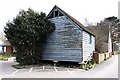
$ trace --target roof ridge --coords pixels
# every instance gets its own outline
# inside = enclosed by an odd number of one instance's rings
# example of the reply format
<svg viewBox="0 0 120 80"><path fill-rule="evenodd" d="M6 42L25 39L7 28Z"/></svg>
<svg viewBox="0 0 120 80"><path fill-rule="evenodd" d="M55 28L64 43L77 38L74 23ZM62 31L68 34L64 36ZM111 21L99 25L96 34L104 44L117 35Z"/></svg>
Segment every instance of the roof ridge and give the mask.
<svg viewBox="0 0 120 80"><path fill-rule="evenodd" d="M74 22L79 26L85 31L93 35L94 37L95 35L88 29L81 23L73 17L60 8L56 5L55 5L48 15L52 12L53 9L54 11L54 8L57 8L61 11ZM47 17L48 17L48 16L47 15Z"/></svg>

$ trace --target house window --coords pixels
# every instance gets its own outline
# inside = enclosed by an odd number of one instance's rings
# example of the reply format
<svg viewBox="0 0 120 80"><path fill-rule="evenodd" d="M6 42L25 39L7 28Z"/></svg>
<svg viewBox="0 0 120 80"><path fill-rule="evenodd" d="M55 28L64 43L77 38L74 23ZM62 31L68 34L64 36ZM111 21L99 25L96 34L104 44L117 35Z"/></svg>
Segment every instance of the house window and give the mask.
<svg viewBox="0 0 120 80"><path fill-rule="evenodd" d="M55 17L58 17L58 11L55 11Z"/></svg>
<svg viewBox="0 0 120 80"><path fill-rule="evenodd" d="M93 36L89 35L89 44L92 44L92 37Z"/></svg>
<svg viewBox="0 0 120 80"><path fill-rule="evenodd" d="M58 11L54 11L50 14L49 18L60 17L58 16L62 16L64 15L60 12Z"/></svg>

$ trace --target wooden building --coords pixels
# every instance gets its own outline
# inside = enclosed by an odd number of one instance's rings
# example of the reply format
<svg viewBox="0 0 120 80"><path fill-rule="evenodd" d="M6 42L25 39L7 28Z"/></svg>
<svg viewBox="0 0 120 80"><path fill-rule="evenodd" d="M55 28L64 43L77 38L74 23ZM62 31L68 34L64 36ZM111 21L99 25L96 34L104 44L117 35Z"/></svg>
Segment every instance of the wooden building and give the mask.
<svg viewBox="0 0 120 80"><path fill-rule="evenodd" d="M61 61L77 62L79 63L83 62L87 60L91 53L93 53L94 50L95 52L95 36L88 30L79 22L74 18L64 11L57 6L54 6L54 7L50 12L47 17L49 21L50 21L55 24L56 28L54 32L52 33L48 39L46 44L45 49L42 55L42 60Z"/></svg>
<svg viewBox="0 0 120 80"><path fill-rule="evenodd" d="M5 51L6 54L10 54L13 53L13 48L7 39L4 43Z"/></svg>

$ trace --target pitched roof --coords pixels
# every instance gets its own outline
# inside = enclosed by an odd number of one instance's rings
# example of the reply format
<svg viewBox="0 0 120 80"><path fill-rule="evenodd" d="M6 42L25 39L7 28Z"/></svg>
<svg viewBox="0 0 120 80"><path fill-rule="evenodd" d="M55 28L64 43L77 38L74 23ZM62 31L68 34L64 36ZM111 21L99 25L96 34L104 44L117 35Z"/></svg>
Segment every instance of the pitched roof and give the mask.
<svg viewBox="0 0 120 80"><path fill-rule="evenodd" d="M0 44L3 44L4 43L1 39L0 42Z"/></svg>
<svg viewBox="0 0 120 80"><path fill-rule="evenodd" d="M63 10L57 6L55 5L48 15L47 14L47 19L49 15L50 17L51 12L55 9L56 9L56 8L62 12L69 18L74 22L85 31L93 35L94 36L95 36L92 32L83 25L78 21L67 13Z"/></svg>
<svg viewBox="0 0 120 80"><path fill-rule="evenodd" d="M2 46L4 42L1 40L0 41L0 46Z"/></svg>
<svg viewBox="0 0 120 80"><path fill-rule="evenodd" d="M10 43L7 39L3 44L3 45L8 46L10 46Z"/></svg>

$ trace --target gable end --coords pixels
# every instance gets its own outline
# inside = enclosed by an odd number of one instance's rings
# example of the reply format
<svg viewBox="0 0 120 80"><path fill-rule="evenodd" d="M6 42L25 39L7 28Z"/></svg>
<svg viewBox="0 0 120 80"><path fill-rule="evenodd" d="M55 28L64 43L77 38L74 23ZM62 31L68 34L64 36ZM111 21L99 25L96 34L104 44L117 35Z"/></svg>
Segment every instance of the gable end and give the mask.
<svg viewBox="0 0 120 80"><path fill-rule="evenodd" d="M57 6L55 5L54 7L47 16L48 19L53 17L57 17L55 14L56 13L57 14L57 12L55 12L55 11L59 11L59 12L61 15L62 16L63 15L67 17L75 23L81 28L88 33L94 36L95 38L95 36L91 31L84 27L86 26L83 25L78 21L67 13ZM53 10L54 12L54 13L53 15ZM58 16L60 16L59 14Z"/></svg>

